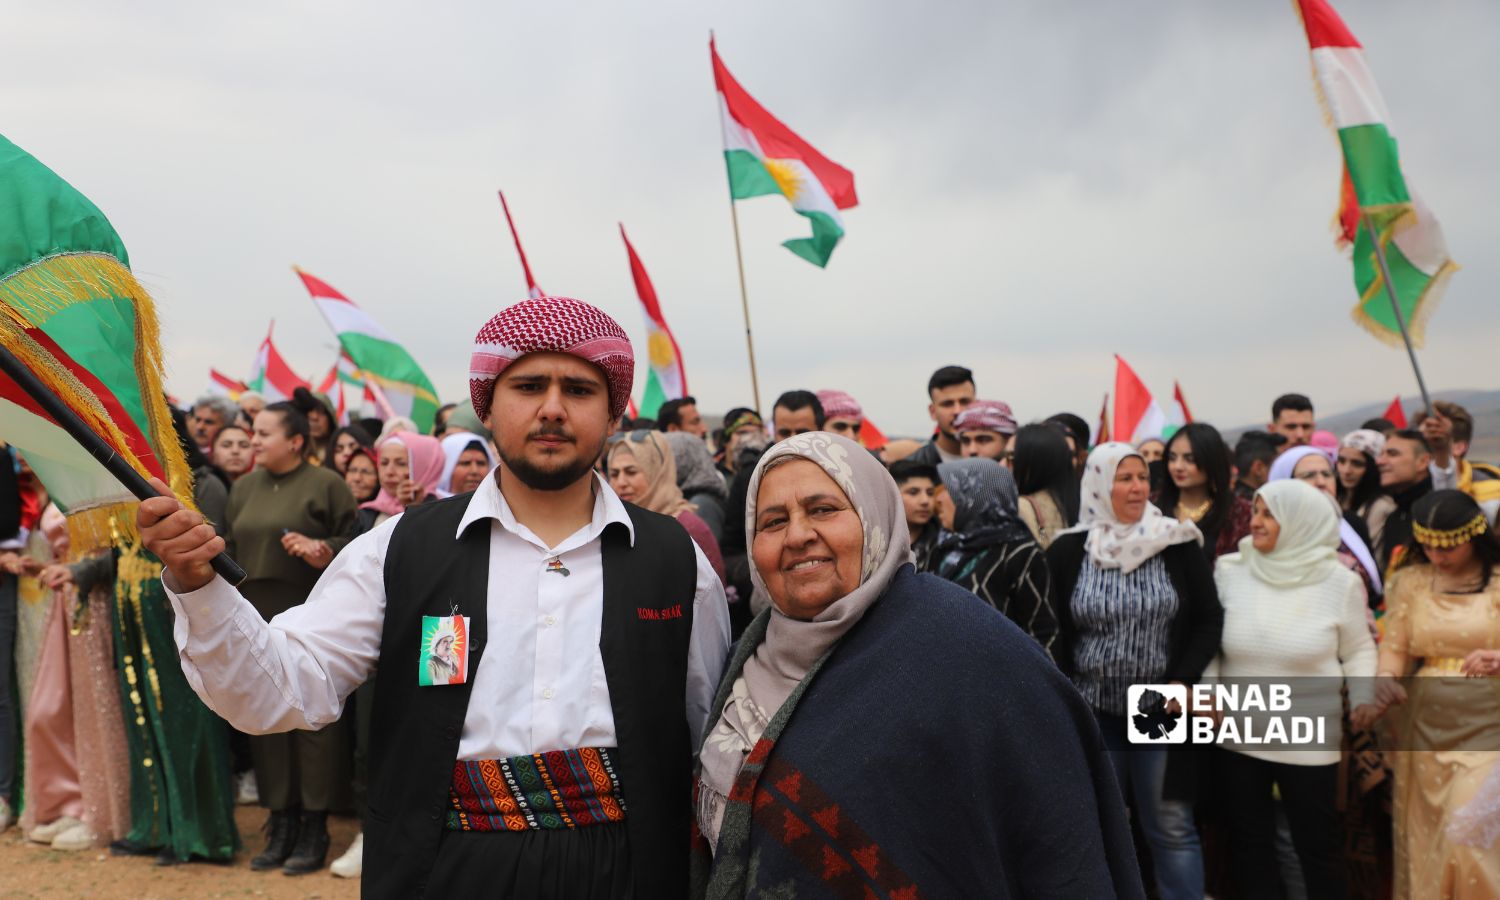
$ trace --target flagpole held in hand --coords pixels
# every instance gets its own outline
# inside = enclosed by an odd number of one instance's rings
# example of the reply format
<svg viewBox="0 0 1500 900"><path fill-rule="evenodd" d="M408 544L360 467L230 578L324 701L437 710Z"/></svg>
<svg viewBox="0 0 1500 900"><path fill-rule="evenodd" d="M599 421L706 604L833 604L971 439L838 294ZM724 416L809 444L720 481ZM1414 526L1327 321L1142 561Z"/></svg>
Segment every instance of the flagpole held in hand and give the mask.
<svg viewBox="0 0 1500 900"><path fill-rule="evenodd" d="M14 381L50 417L82 447L105 467L108 472L140 501L160 496L158 492L121 456L100 436L96 433L60 398L39 381L30 369L7 348L0 346L0 372ZM225 553L221 552L210 562L214 571L232 585L237 586L247 578L244 570Z"/></svg>
<svg viewBox="0 0 1500 900"><path fill-rule="evenodd" d="M1391 303L1394 316L1406 348L1423 401L1424 409L1430 412L1433 408L1431 400L1425 383L1392 279L1381 240L1368 216L1362 216L1364 226L1371 240L1382 280Z"/></svg>

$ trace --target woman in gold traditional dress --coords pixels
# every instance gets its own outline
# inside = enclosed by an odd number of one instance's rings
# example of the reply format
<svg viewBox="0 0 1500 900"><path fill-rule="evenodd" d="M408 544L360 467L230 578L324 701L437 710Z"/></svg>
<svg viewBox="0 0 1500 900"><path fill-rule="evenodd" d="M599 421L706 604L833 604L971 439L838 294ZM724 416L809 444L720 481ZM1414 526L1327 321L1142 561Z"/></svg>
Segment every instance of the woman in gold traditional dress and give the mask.
<svg viewBox="0 0 1500 900"><path fill-rule="evenodd" d="M1356 722L1367 722L1398 704L1401 708L1388 724L1394 737L1395 894L1401 898L1500 898L1500 846L1454 842L1447 828L1456 813L1474 801L1486 780L1500 763L1500 680L1493 671L1494 652L1500 644L1500 546L1478 504L1460 491L1443 490L1428 495L1413 506L1413 537L1387 586L1385 636L1380 648L1375 703L1355 711Z"/></svg>

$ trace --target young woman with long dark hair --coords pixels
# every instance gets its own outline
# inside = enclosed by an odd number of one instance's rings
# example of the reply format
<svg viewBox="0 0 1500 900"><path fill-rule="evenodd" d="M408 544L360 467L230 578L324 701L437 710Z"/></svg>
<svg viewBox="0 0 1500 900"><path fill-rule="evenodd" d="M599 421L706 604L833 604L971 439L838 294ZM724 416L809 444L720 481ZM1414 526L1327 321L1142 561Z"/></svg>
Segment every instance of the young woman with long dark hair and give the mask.
<svg viewBox="0 0 1500 900"><path fill-rule="evenodd" d="M1385 438L1382 433L1367 429L1359 429L1344 436L1339 447L1336 464L1337 482L1337 497L1345 513L1351 513L1362 520L1370 548L1379 547L1386 520L1397 505L1382 487L1377 462L1384 448Z"/></svg>
<svg viewBox="0 0 1500 900"><path fill-rule="evenodd" d="M1074 524L1078 517L1078 480L1074 469L1072 452L1060 425L1032 423L1018 429L1011 446L1012 467L1020 497L1019 514L1041 548L1045 550L1058 533Z"/></svg>
<svg viewBox="0 0 1500 900"><path fill-rule="evenodd" d="M1178 430L1168 443L1166 460L1169 477L1163 485L1156 504L1168 515L1180 521L1194 521L1204 538L1203 549L1210 562L1227 553L1235 552L1241 539L1250 532L1251 505L1232 490L1230 451L1218 430L1206 423L1191 423Z"/></svg>

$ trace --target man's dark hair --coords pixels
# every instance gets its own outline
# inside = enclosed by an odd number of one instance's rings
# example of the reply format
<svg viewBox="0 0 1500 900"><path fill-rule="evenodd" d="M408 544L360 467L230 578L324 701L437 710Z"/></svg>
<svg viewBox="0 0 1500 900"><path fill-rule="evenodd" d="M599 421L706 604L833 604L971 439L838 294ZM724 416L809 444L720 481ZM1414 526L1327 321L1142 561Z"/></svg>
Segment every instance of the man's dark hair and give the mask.
<svg viewBox="0 0 1500 900"><path fill-rule="evenodd" d="M1431 454L1431 447L1424 435L1418 430L1408 428L1395 430L1387 436L1387 441L1397 438L1413 442L1419 445L1422 453Z"/></svg>
<svg viewBox="0 0 1500 900"><path fill-rule="evenodd" d="M973 374L970 369L955 365L950 365L937 369L928 380L927 390L930 398L935 390L960 385L965 383L974 384Z"/></svg>
<svg viewBox="0 0 1500 900"><path fill-rule="evenodd" d="M290 401L280 401L266 405L262 411L275 413L281 416L285 436L289 439L298 436L302 438L301 454L305 459L311 449L310 427L305 413Z"/></svg>
<svg viewBox="0 0 1500 900"><path fill-rule="evenodd" d="M680 412L681 407L689 405L696 406L697 402L693 396L685 396L679 399L668 400L659 407L656 418L658 430L665 432L669 426L681 427Z"/></svg>
<svg viewBox="0 0 1500 900"><path fill-rule="evenodd" d="M1272 405L1272 422L1276 421L1284 410L1313 412L1313 406L1311 400L1305 395L1293 393L1289 393L1276 398Z"/></svg>
<svg viewBox="0 0 1500 900"><path fill-rule="evenodd" d="M1468 443L1472 441L1474 421L1472 415L1462 406L1452 402L1439 400L1433 403L1436 411L1452 421L1452 428L1451 439L1455 442Z"/></svg>
<svg viewBox="0 0 1500 900"><path fill-rule="evenodd" d="M1058 426L1073 437L1076 451L1088 451L1091 434L1088 422L1078 415L1068 412L1061 412L1050 417L1044 421Z"/></svg>
<svg viewBox="0 0 1500 900"><path fill-rule="evenodd" d="M450 403L440 406L434 415L434 423L432 432L432 436L437 437L442 437L446 431L447 424L447 416L457 407L457 403Z"/></svg>
<svg viewBox="0 0 1500 900"><path fill-rule="evenodd" d="M935 465L927 464L917 460L903 459L897 461L890 466L889 473L899 487L912 478L926 478L936 485L940 483L939 476Z"/></svg>
<svg viewBox="0 0 1500 900"><path fill-rule="evenodd" d="M773 418L775 408L783 408L791 412L796 412L811 407L817 429L821 430L825 424L826 418L822 404L814 393L806 390L793 390L786 392L779 396L773 407Z"/></svg>
<svg viewBox="0 0 1500 900"><path fill-rule="evenodd" d="M1242 474L1248 472L1256 461L1264 462L1268 468L1279 454L1278 447L1285 442L1285 438L1262 431L1248 431L1239 438L1234 449L1234 467Z"/></svg>
<svg viewBox="0 0 1500 900"><path fill-rule="evenodd" d="M647 417L639 417L631 422L628 430L655 430L657 426L657 420ZM626 430L622 425L622 430Z"/></svg>
<svg viewBox="0 0 1500 900"><path fill-rule="evenodd" d="M1385 435L1395 430L1395 424L1388 419L1383 417L1377 417L1364 421L1360 427L1362 429L1375 431Z"/></svg>

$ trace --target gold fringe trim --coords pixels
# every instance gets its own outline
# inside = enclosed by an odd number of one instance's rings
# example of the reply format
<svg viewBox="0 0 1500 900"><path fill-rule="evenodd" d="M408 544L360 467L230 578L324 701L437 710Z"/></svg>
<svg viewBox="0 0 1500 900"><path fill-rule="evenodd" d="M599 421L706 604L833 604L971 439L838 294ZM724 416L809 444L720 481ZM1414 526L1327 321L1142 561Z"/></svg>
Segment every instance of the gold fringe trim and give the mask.
<svg viewBox="0 0 1500 900"><path fill-rule="evenodd" d="M1468 542L1474 538L1485 533L1488 529L1488 519L1482 511L1462 527L1454 529L1442 530L1430 528L1414 521L1412 525L1414 536L1419 543L1443 549L1450 549Z"/></svg>
<svg viewBox="0 0 1500 900"><path fill-rule="evenodd" d="M1406 324L1414 348L1421 349L1425 342L1425 330L1430 319L1440 305L1449 277L1461 268L1455 261L1447 260L1433 276L1415 303L1410 317ZM1404 347L1399 329L1393 330L1364 311L1365 304L1385 292L1384 280L1377 263L1375 267L1375 278L1351 313L1354 322L1383 343L1399 349ZM1390 303L1387 296L1383 302Z"/></svg>
<svg viewBox="0 0 1500 900"><path fill-rule="evenodd" d="M124 435L93 393L25 332L40 327L54 315L76 304L115 298L127 300L133 307L135 322L135 353L133 361L146 419L142 429L166 472L168 484L181 502L192 507L193 478L177 436L163 390L163 361L160 343L160 326L153 301L131 272L114 257L99 253L64 253L41 259L0 281L0 343L30 366L42 383L65 401L97 433L106 438L143 477L149 473L142 460L128 450ZM68 515L72 554L76 557L111 546L110 522L123 534L135 535L134 502L77 511Z"/></svg>

